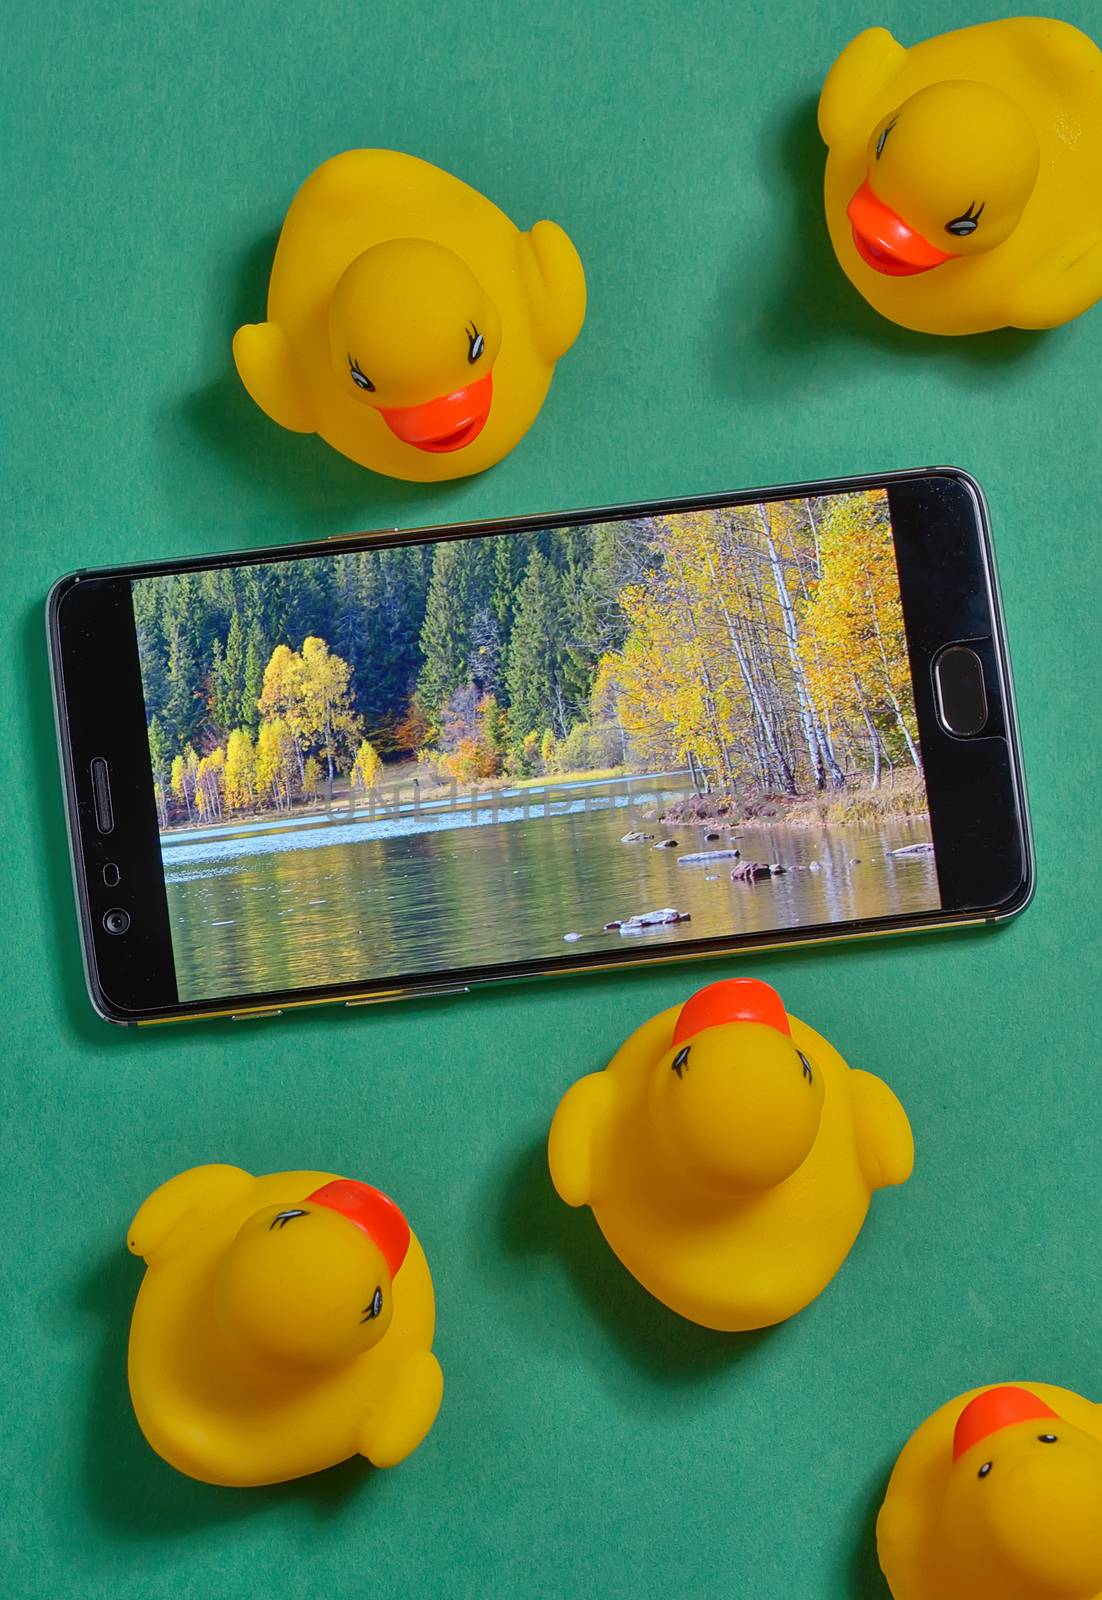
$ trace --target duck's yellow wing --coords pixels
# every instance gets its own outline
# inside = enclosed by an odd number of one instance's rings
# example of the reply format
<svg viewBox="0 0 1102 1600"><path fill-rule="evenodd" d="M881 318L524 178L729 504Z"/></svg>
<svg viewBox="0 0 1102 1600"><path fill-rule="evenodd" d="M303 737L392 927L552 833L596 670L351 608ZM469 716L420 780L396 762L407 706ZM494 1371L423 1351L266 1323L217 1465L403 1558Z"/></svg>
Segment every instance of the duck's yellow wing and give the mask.
<svg viewBox="0 0 1102 1600"><path fill-rule="evenodd" d="M854 1120L860 1162L871 1190L902 1184L912 1175L914 1162L914 1140L910 1124L902 1105L890 1087L876 1076L859 1069L851 1069L850 1078Z"/></svg>
<svg viewBox="0 0 1102 1600"><path fill-rule="evenodd" d="M1028 276L1010 295L1008 320L1014 326L1026 329L1041 329L1059 326L1077 317L1094 306L1102 296L1102 225L1087 239L1081 237L1062 247L1054 248L1051 255L1036 272Z"/></svg>
<svg viewBox="0 0 1102 1600"><path fill-rule="evenodd" d="M883 101L886 87L901 69L908 52L885 27L872 27L857 35L841 53L828 74L819 100L818 123L821 135L829 149L854 139L863 147Z"/></svg>
<svg viewBox="0 0 1102 1600"><path fill-rule="evenodd" d="M284 330L276 322L243 325L237 330L232 341L233 358L243 384L254 403L279 425L291 431L308 434L317 431L317 416L311 401L307 379L295 357Z"/></svg>
<svg viewBox="0 0 1102 1600"><path fill-rule="evenodd" d="M430 1350L411 1351L408 1359L393 1377L384 1406L363 1430L359 1443L359 1451L377 1467L387 1468L397 1465L415 1451L430 1431L440 1408L443 1394L443 1375L438 1360Z"/></svg>
<svg viewBox="0 0 1102 1600"><path fill-rule="evenodd" d="M235 1166L223 1164L205 1164L185 1171L165 1182L144 1201L131 1223L127 1236L128 1250L151 1264L156 1255L181 1223L194 1213L227 1203L255 1181L252 1175Z"/></svg>
<svg viewBox="0 0 1102 1600"><path fill-rule="evenodd" d="M531 311L535 342L545 360L554 364L571 348L581 329L586 311L586 282L580 258L570 238L558 224L543 219L519 239L520 269Z"/></svg>
<svg viewBox="0 0 1102 1600"><path fill-rule="evenodd" d="M606 1070L583 1077L567 1091L554 1115L548 1139L548 1159L554 1187L565 1203L574 1207L591 1204L599 1197L601 1177L600 1149L613 1121L617 1099L615 1083Z"/></svg>

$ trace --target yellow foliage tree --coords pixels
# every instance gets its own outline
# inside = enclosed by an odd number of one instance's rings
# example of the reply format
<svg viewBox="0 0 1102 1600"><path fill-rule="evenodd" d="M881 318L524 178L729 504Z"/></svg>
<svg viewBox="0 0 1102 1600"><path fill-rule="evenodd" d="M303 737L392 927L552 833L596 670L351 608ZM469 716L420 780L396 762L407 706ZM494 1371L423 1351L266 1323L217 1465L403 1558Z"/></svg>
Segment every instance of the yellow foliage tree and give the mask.
<svg viewBox="0 0 1102 1600"><path fill-rule="evenodd" d="M223 813L225 751L221 746L199 759L197 771L196 799L200 817L204 820L219 819Z"/></svg>
<svg viewBox="0 0 1102 1600"><path fill-rule="evenodd" d="M310 755L305 764L303 786L304 794L311 799L316 799L320 793L321 781L321 766L316 757Z"/></svg>
<svg viewBox="0 0 1102 1600"><path fill-rule="evenodd" d="M261 724L256 745L255 781L258 795L270 798L277 809L289 808L293 796L295 779L298 771L296 746L285 719L281 717L275 717Z"/></svg>
<svg viewBox="0 0 1102 1600"><path fill-rule="evenodd" d="M330 785L334 777L339 753L349 748L362 732L362 720L354 710L350 685L352 669L342 658L330 652L325 640L312 636L305 639L302 649L302 672L300 682L300 715L307 739L317 745Z"/></svg>
<svg viewBox="0 0 1102 1600"><path fill-rule="evenodd" d="M364 739L359 745L351 772L351 785L353 792L358 790L365 794L374 789L380 781L382 769L382 762L375 748L368 740Z"/></svg>
<svg viewBox="0 0 1102 1600"><path fill-rule="evenodd" d="M199 763L199 759L193 747L189 744L183 752L175 756L171 764L170 781L171 792L178 803L185 806L189 820L193 818Z"/></svg>
<svg viewBox="0 0 1102 1600"><path fill-rule="evenodd" d="M252 807L256 801L257 773L256 751L249 733L242 729L234 729L228 736L226 747L223 781L225 803L228 810L233 811Z"/></svg>
<svg viewBox="0 0 1102 1600"><path fill-rule="evenodd" d="M304 771L304 752L305 732L303 709L303 685L304 669L301 656L284 643L274 649L265 668L260 696L257 705L262 720L281 724L283 737L290 739L301 783Z"/></svg>
<svg viewBox="0 0 1102 1600"><path fill-rule="evenodd" d="M362 720L353 709L350 665L330 651L324 639L308 636L299 654L283 643L274 649L265 669L258 709L263 720L281 719L294 744L300 785L305 786L306 751L316 749L331 785L340 755L350 749L362 731Z"/></svg>
<svg viewBox="0 0 1102 1600"><path fill-rule="evenodd" d="M879 781L881 752L903 754L921 771L917 728L893 540L886 502L881 494L872 492L832 498L819 526L821 575L811 587L803 613L804 632L801 647L807 679L835 722L867 740L874 783Z"/></svg>

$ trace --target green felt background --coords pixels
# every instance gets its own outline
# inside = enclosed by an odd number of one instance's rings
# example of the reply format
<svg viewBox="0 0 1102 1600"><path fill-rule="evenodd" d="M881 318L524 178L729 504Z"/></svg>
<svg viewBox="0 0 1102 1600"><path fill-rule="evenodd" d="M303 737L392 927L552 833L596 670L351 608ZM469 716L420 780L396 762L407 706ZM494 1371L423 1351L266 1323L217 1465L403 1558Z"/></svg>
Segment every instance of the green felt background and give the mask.
<svg viewBox="0 0 1102 1600"><path fill-rule="evenodd" d="M0 1165L5 1457L0 1513L0 1594L57 1600L352 1596L830 1600L882 1596L870 1533L893 1454L929 1409L971 1384L1018 1375L1100 1393L1099 1166L1098 461L1102 309L1048 337L1009 332L962 343L911 336L880 321L851 293L830 257L817 195L823 158L812 111L823 72L853 32L881 20L905 40L994 13L933 3L744 5L722 0L273 1L39 0L5 14L4 164L3 883L6 940L3 1161ZM283 541L356 527L525 512L941 461L969 466L990 492L1018 682L1041 877L1036 904L1009 929L758 959L753 966L854 1062L884 1073L910 1108L920 1153L911 1186L879 1196L854 1255L833 1287L794 1324L746 1340L712 1336L663 1313L613 1263L591 1221L553 1201L542 1146L557 1097L646 1016L728 969L719 964L521 987L459 1000L137 1034L98 1023L83 997L50 718L41 606L50 581L69 567ZM123 1353L139 1268L122 1247L131 1209L171 1172L213 1158L264 1170L311 1165L369 1177L397 1195L425 1240L436 1278L446 1402L427 1446L391 1476L359 1464L277 1491L228 1492L185 1481L147 1451L127 1406ZM373 143L416 151L480 186L523 225L550 214L575 237L590 276L590 319L529 438L489 476L431 490L375 479L314 441L279 432L246 400L229 363L232 328L261 313L273 240L294 187L329 153ZM1102 35L1099 0L1078 0L1070 18Z"/></svg>

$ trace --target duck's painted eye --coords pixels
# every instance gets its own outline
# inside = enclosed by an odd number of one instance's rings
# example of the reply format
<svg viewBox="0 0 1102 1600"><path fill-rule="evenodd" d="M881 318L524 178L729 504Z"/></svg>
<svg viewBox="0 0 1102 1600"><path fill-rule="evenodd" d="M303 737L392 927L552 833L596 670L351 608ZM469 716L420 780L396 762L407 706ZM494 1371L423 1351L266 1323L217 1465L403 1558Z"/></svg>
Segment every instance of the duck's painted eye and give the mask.
<svg viewBox="0 0 1102 1600"><path fill-rule="evenodd" d="M687 1066L690 1052L690 1046L686 1045L677 1054L671 1063L672 1069L679 1079L682 1079L684 1070Z"/></svg>
<svg viewBox="0 0 1102 1600"><path fill-rule="evenodd" d="M383 1297L381 1287L377 1286L369 1303L365 1308L361 1319L362 1323L375 1319L380 1315L383 1305Z"/></svg>
<svg viewBox="0 0 1102 1600"><path fill-rule="evenodd" d="M889 135L896 124L895 118L893 121L886 125L878 137L875 149L875 157L878 162L881 157Z"/></svg>
<svg viewBox="0 0 1102 1600"><path fill-rule="evenodd" d="M473 323L466 330L469 345L468 354L468 361L472 364L476 363L484 353L485 344L484 337Z"/></svg>
<svg viewBox="0 0 1102 1600"><path fill-rule="evenodd" d="M982 1465L978 1472L978 1476L981 1480L986 1478L992 1470L993 1462L989 1461Z"/></svg>
<svg viewBox="0 0 1102 1600"><path fill-rule="evenodd" d="M813 1073L811 1065L808 1059L799 1049L797 1053L801 1062L803 1075L809 1085L813 1084Z"/></svg>
<svg viewBox="0 0 1102 1600"><path fill-rule="evenodd" d="M289 1221L307 1215L306 1211L300 1208L296 1208L283 1211L276 1215L269 1225L269 1232L278 1225L281 1232Z"/></svg>
<svg viewBox="0 0 1102 1600"><path fill-rule="evenodd" d="M350 375L354 383L362 390L369 392L375 392L375 385L361 370L356 360L350 354L348 358Z"/></svg>
<svg viewBox="0 0 1102 1600"><path fill-rule="evenodd" d="M1044 1435L1038 1436L1040 1442L1047 1444L1058 1442L1058 1436L1051 1434L1046 1434Z"/></svg>
<svg viewBox="0 0 1102 1600"><path fill-rule="evenodd" d="M954 236L963 237L970 235L975 232L986 203L982 203L976 211L975 202L971 202L964 214L946 223L946 231Z"/></svg>

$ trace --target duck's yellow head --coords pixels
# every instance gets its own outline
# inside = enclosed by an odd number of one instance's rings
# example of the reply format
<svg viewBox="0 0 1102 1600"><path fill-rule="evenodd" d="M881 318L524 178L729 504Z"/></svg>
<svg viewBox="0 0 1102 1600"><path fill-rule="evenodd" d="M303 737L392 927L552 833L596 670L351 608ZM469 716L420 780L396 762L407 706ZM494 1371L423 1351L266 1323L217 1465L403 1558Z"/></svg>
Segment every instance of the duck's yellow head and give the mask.
<svg viewBox="0 0 1102 1600"><path fill-rule="evenodd" d="M650 1109L660 1134L677 1160L705 1186L735 1193L759 1192L781 1183L803 1164L816 1140L823 1106L824 1086L816 1065L795 1046L782 1002L774 990L758 980L737 979L718 982L695 994L681 1010L670 1049L657 1061L649 1087Z"/></svg>
<svg viewBox="0 0 1102 1600"><path fill-rule="evenodd" d="M1040 157L1036 130L1019 105L1003 91L983 82L942 81L921 89L877 122L867 146L866 176L847 206L856 250L867 265L888 276L911 276L994 248L1008 238L1018 223L1037 181Z"/></svg>
<svg viewBox="0 0 1102 1600"><path fill-rule="evenodd" d="M951 1561L955 1557L963 1575L979 1574L989 1584L984 1593L1026 1593L1038 1600L1093 1600L1102 1590L1102 1441L1065 1422L1038 1396L1019 1386L1002 1386L982 1392L965 1406L956 1425L951 1470L946 1489L942 1542Z"/></svg>
<svg viewBox="0 0 1102 1600"><path fill-rule="evenodd" d="M222 1259L215 1283L215 1308L226 1333L254 1356L296 1366L323 1367L344 1365L380 1341L393 1316L393 1282L408 1248L410 1231L400 1211L388 1198L366 1184L344 1179L329 1183L304 1200L260 1209L243 1224Z"/></svg>
<svg viewBox="0 0 1102 1600"><path fill-rule="evenodd" d="M488 419L493 398L492 369L501 345L501 320L497 309L465 262L445 246L422 239L393 239L374 245L353 260L337 283L329 308L330 347L335 381L348 396L377 411L398 440L433 454L461 449L475 440Z"/></svg>

